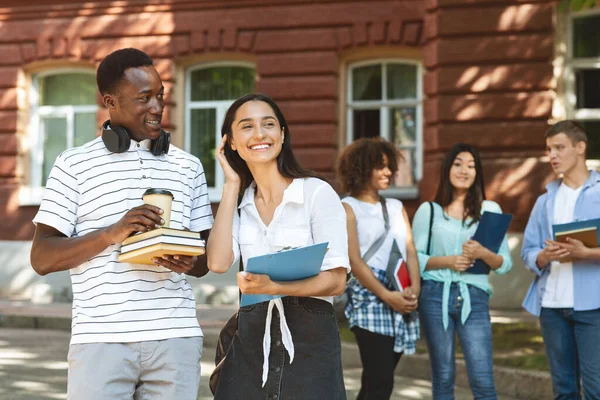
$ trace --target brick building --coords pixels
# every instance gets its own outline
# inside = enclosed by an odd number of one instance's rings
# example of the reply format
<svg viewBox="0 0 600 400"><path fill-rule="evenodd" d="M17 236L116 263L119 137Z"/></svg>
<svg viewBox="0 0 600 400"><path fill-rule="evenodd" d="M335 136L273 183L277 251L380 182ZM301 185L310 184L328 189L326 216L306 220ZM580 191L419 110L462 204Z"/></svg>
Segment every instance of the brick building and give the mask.
<svg viewBox="0 0 600 400"><path fill-rule="evenodd" d="M173 134L173 143L201 157L211 189L211 201L218 202L223 178L212 154L219 137L220 122L229 104L240 95L254 90L270 94L281 107L291 127L292 142L300 162L334 180L334 162L341 148L358 137L380 135L395 142L406 158L390 195L403 199L411 211L435 194L441 157L457 140L477 145L483 157L488 197L499 202L505 211L516 215L511 229L518 239L535 198L540 194L551 170L543 158L543 135L549 120L567 117L579 118L592 130L600 126L600 96L591 88L600 78L598 62L600 55L600 15L593 10L572 14L559 11L552 0L223 0L33 1L29 4L13 0L3 0L0 6L0 216L3 224L0 234L1 259L13 267L10 292L20 291L29 278L21 278L34 228L30 221L37 210L45 180L56 155L66 148L86 142L98 134L98 125L107 118L96 92L94 74L98 62L108 53L122 47L138 47L152 56L167 89L167 108L162 122ZM590 157L600 158L600 136L592 134Z"/></svg>

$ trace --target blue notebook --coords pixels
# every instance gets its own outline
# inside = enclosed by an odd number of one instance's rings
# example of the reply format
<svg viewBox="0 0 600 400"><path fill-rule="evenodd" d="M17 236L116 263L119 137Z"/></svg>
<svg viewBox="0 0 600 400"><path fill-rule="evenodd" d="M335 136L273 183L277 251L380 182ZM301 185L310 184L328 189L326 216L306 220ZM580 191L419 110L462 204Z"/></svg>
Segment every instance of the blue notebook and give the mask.
<svg viewBox="0 0 600 400"><path fill-rule="evenodd" d="M271 280L280 282L302 280L318 275L320 272L328 244L327 242L307 246L249 258L244 271L257 274L265 274L269 276ZM281 295L242 294L240 306L246 306L278 298L285 296Z"/></svg>
<svg viewBox="0 0 600 400"><path fill-rule="evenodd" d="M598 241L600 244L600 219L590 219L588 220L577 221L569 223L557 224L552 225L554 239L556 240L556 235L565 232L571 232L581 230L588 228L596 228L598 233Z"/></svg>
<svg viewBox="0 0 600 400"><path fill-rule="evenodd" d="M497 254L506 234L512 218L512 214L504 214L484 211L480 219L479 224L473 237L473 240L477 241L483 246ZM481 259L476 259L473 266L465 271L466 273L475 274L489 274L491 270L488 264Z"/></svg>

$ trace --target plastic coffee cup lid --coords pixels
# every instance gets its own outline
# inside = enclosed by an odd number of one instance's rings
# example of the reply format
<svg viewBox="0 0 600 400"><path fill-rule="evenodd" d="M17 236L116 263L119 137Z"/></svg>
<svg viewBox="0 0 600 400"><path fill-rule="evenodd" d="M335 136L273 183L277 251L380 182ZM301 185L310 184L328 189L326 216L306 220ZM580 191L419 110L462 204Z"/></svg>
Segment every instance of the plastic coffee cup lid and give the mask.
<svg viewBox="0 0 600 400"><path fill-rule="evenodd" d="M142 197L143 197L147 195L157 195L155 194L162 195L167 195L172 197L170 198L174 198L173 194L170 191L162 189L152 189L152 188L145 191Z"/></svg>

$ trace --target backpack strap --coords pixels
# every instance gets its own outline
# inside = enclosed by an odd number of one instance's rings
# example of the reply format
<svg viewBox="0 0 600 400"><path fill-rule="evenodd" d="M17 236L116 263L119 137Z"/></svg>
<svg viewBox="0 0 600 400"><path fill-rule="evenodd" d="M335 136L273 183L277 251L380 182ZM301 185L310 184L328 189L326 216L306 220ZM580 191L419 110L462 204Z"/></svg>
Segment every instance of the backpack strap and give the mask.
<svg viewBox="0 0 600 400"><path fill-rule="evenodd" d="M429 232L428 236L427 253L429 255L431 255L431 244L432 230L434 218L434 209L433 202L429 202L430 208L430 215Z"/></svg>
<svg viewBox="0 0 600 400"><path fill-rule="evenodd" d="M238 216L240 221L239 222L240 227L241 225L241 210L239 207L240 203L241 205L242 196L238 196L237 208ZM241 251L241 247L240 247L239 268L239 272L243 272L244 269L243 264L243 259ZM241 300L242 294L241 290L238 287L238 300L239 300L238 304L241 304Z"/></svg>
<svg viewBox="0 0 600 400"><path fill-rule="evenodd" d="M388 234L390 226L389 223L389 217L386 204L385 198L381 196L379 198L380 203L381 203L384 221L384 225L385 229L383 233L370 247L362 256L363 260L364 260L366 264L379 249L385 240Z"/></svg>

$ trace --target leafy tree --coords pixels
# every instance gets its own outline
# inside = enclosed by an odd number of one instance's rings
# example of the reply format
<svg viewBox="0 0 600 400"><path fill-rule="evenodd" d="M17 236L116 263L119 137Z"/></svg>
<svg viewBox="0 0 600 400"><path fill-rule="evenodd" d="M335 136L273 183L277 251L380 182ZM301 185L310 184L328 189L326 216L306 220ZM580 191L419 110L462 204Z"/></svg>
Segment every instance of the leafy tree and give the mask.
<svg viewBox="0 0 600 400"><path fill-rule="evenodd" d="M560 0L559 9L564 12L571 11L579 11L586 8L592 8L596 6L598 0Z"/></svg>

